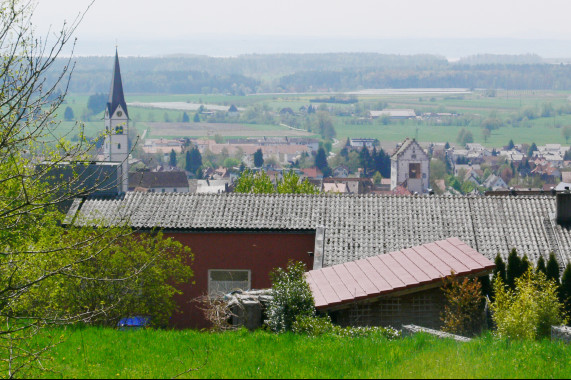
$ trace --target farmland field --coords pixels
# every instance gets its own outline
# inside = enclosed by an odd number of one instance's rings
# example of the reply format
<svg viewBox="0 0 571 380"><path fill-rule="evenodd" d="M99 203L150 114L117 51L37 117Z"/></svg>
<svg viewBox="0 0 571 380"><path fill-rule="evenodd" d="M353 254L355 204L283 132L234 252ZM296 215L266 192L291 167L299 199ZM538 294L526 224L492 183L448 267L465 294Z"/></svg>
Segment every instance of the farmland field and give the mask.
<svg viewBox="0 0 571 380"><path fill-rule="evenodd" d="M354 104L313 103L314 107L322 106L330 110L338 139L342 140L348 137L363 137L376 138L384 142L399 142L408 137L416 137L421 141L454 143L462 127L473 134L474 141L492 147L504 146L511 138L516 143L568 143L563 134L565 127L571 127L571 114L557 111L571 107L569 91L511 91L497 90L494 96L487 96L483 90L455 92L449 90L427 92L391 90L375 91L369 90L351 93L359 101ZM314 135L295 131L279 126L279 110L287 107L297 112L300 107L309 105L311 99L326 98L336 94L308 94L261 94L242 96L193 94L183 95L127 95L128 102L140 104L129 108L130 124L141 134L149 128L148 137L206 137L218 134L228 137L269 136L291 136ZM232 124L227 121L219 123L188 123L181 125L184 110L169 109L167 104L188 104L190 117L194 117L191 109L200 103L213 108L228 107L233 104L244 109L251 107L263 108L275 114L275 124L249 124L242 121ZM361 122L358 116L340 116L360 109L362 114L368 109L377 110L383 108L412 108L419 114L425 112L457 113L461 116L446 123L411 120L394 120L384 124L377 120ZM70 94L64 107L71 106L77 119L89 120L85 122L87 135L92 136L103 129L103 113L86 116L87 95ZM488 117L498 118L502 123L502 127L491 131L491 135L486 138L479 124ZM71 122L63 122L57 132L71 136L77 133L77 126ZM512 123L513 119L530 110L536 115L519 123ZM149 108L144 104L164 102L165 108ZM547 105L555 110L548 116L542 117L542 110ZM350 96L344 93L336 96ZM59 118L64 114L62 109Z"/></svg>
<svg viewBox="0 0 571 380"><path fill-rule="evenodd" d="M163 330L119 331L99 328L55 330L52 335L63 335L67 340L50 352L51 358L42 363L53 371L28 373L26 377L66 378L171 378L190 368L197 368L179 378L488 378L571 378L571 345L547 340L539 341L507 341L488 335L468 343L461 343L422 335L390 341L375 335L364 338L344 338L333 336L312 337L289 334L277 334L261 331L251 333L245 330L222 333Z"/></svg>

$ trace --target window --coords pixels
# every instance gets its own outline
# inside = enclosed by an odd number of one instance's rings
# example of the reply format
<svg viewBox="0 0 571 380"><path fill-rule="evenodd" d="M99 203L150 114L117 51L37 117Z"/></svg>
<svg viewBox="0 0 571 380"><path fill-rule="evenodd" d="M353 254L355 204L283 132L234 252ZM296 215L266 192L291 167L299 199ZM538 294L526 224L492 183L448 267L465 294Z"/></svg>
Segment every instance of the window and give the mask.
<svg viewBox="0 0 571 380"><path fill-rule="evenodd" d="M163 187L162 192L163 193L167 192L166 191Z"/></svg>
<svg viewBox="0 0 571 380"><path fill-rule="evenodd" d="M121 149L121 144L118 144L117 147L117 149Z"/></svg>
<svg viewBox="0 0 571 380"><path fill-rule="evenodd" d="M221 296L229 293L235 290L241 289L242 290L249 290L251 285L251 275L249 270L208 270L208 294L211 296Z"/></svg>
<svg viewBox="0 0 571 380"><path fill-rule="evenodd" d="M390 318L400 313L400 298L389 298L383 299L379 302L379 310L382 318Z"/></svg>
<svg viewBox="0 0 571 380"><path fill-rule="evenodd" d="M422 178L421 177L420 163L412 163L410 164L409 165L409 178L414 179Z"/></svg>
<svg viewBox="0 0 571 380"><path fill-rule="evenodd" d="M414 159L416 159L416 154L412 154L411 158Z"/></svg>
<svg viewBox="0 0 571 380"><path fill-rule="evenodd" d="M420 314L424 313L432 311L431 310L432 302L432 298L430 294L421 294L413 296L413 311Z"/></svg>

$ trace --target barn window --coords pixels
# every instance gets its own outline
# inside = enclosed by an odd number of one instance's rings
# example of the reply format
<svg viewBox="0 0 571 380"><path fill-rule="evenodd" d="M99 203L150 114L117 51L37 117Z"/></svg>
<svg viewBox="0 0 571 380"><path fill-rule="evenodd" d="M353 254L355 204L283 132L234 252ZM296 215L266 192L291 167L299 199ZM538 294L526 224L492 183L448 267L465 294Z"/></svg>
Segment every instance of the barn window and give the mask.
<svg viewBox="0 0 571 380"><path fill-rule="evenodd" d="M249 290L251 286L251 274L249 270L208 270L208 294L211 296L221 296L229 293L235 290Z"/></svg>
<svg viewBox="0 0 571 380"><path fill-rule="evenodd" d="M422 177L421 176L420 163L413 163L409 164L409 178L417 179Z"/></svg>
<svg viewBox="0 0 571 380"><path fill-rule="evenodd" d="M400 312L400 298L387 298L389 299L384 299L379 302L379 310L382 318L388 318L393 317Z"/></svg>
<svg viewBox="0 0 571 380"><path fill-rule="evenodd" d="M417 313L425 313L431 311L432 302L432 298L430 294L419 294L414 296L413 299L413 311Z"/></svg>

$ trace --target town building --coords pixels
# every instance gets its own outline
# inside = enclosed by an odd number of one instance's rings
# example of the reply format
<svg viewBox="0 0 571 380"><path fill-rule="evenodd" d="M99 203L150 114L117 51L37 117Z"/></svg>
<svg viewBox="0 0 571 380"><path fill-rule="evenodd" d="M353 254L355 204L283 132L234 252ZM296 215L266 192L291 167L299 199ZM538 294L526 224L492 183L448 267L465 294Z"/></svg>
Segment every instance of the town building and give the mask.
<svg viewBox="0 0 571 380"><path fill-rule="evenodd" d="M401 185L411 192L421 194L426 193L429 187L430 167L430 158L415 140L407 138L391 157L391 191Z"/></svg>
<svg viewBox="0 0 571 380"><path fill-rule="evenodd" d="M386 109L378 111L369 111L370 117L374 119L386 116L392 119L407 119L416 118L416 112L412 109Z"/></svg>
<svg viewBox="0 0 571 380"><path fill-rule="evenodd" d="M169 193L171 192L178 193L185 193L189 192L189 183L185 172L181 171L143 171L129 173L129 191L141 191Z"/></svg>
<svg viewBox="0 0 571 380"><path fill-rule="evenodd" d="M129 163L128 158L130 151L128 136L129 126L129 117L124 95L119 62L118 53L116 50L114 65L114 69L109 98L105 111L105 127L106 133L104 145L104 161L121 163L122 192L127 192L129 187Z"/></svg>

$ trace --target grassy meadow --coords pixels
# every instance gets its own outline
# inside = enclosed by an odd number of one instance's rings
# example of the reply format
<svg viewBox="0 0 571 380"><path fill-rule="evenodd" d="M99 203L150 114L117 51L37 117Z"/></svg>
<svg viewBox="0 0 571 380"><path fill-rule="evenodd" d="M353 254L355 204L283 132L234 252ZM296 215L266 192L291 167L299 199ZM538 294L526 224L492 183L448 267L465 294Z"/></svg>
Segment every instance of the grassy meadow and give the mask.
<svg viewBox="0 0 571 380"><path fill-rule="evenodd" d="M510 125L506 121L526 109L533 109L539 115L544 104L551 104L555 109L569 105L571 92L557 91L498 91L495 97L486 97L482 91L458 95L442 94L412 95L408 94L356 95L358 102L357 107L378 109L385 104L387 108L412 108L420 112L446 112L457 113L477 121L464 126L459 119L450 125L429 125L425 122L420 123L414 120L392 121L385 126L378 120L363 125L353 124L356 118L348 116L334 116L333 120L338 139L343 140L349 137L363 137L376 138L382 141L401 142L404 138L417 136L419 141L448 141L453 143L462 127L471 132L475 141L491 147L505 145L511 138L516 143L567 143L562 133L564 126L571 126L571 115L564 114L547 117L538 117L516 126ZM246 107L258 104L277 112L284 107L289 107L296 111L303 105L310 105L310 99L331 95L329 94L273 94L242 96L190 94L186 95L127 95L128 102L181 102L229 106L234 104L240 107ZM156 123L167 124L164 129L169 131L168 124L181 122L183 111L154 109L139 107L129 107L131 124L141 136L145 130L149 131L147 137L198 137L213 135L214 131L198 133L192 131L162 134L160 129L152 128ZM77 119L81 119L85 115L88 95L70 94L67 98L58 117L63 119L63 110L68 106L72 108ZM287 129L276 125L252 125L245 128L244 137L250 137L247 131L255 131L251 136L263 134L265 130L270 135L287 135ZM504 126L492 132L491 136L486 141L478 122L492 115L505 122ZM103 113L96 115L91 115L85 125L87 135L92 136L101 131L103 124ZM70 137L77 133L78 128L75 122L62 122L59 128L60 134ZM327 104L336 109L351 112L354 106L341 104ZM192 110L188 116L193 117Z"/></svg>
<svg viewBox="0 0 571 380"><path fill-rule="evenodd" d="M423 334L391 341L379 336L363 338L343 338L332 336L311 337L289 334L278 335L264 331L250 332L243 330L221 333L212 333L189 330L180 331L164 330L121 331L101 328L82 328L84 329L53 330L52 335L64 335L66 341L49 352L51 357L43 363L51 371L26 373L26 377L64 378L171 378L191 368L197 369L183 375L179 378L438 378L571 378L571 346L560 342L540 341L509 341L497 339L490 335L465 343L438 339Z"/></svg>

